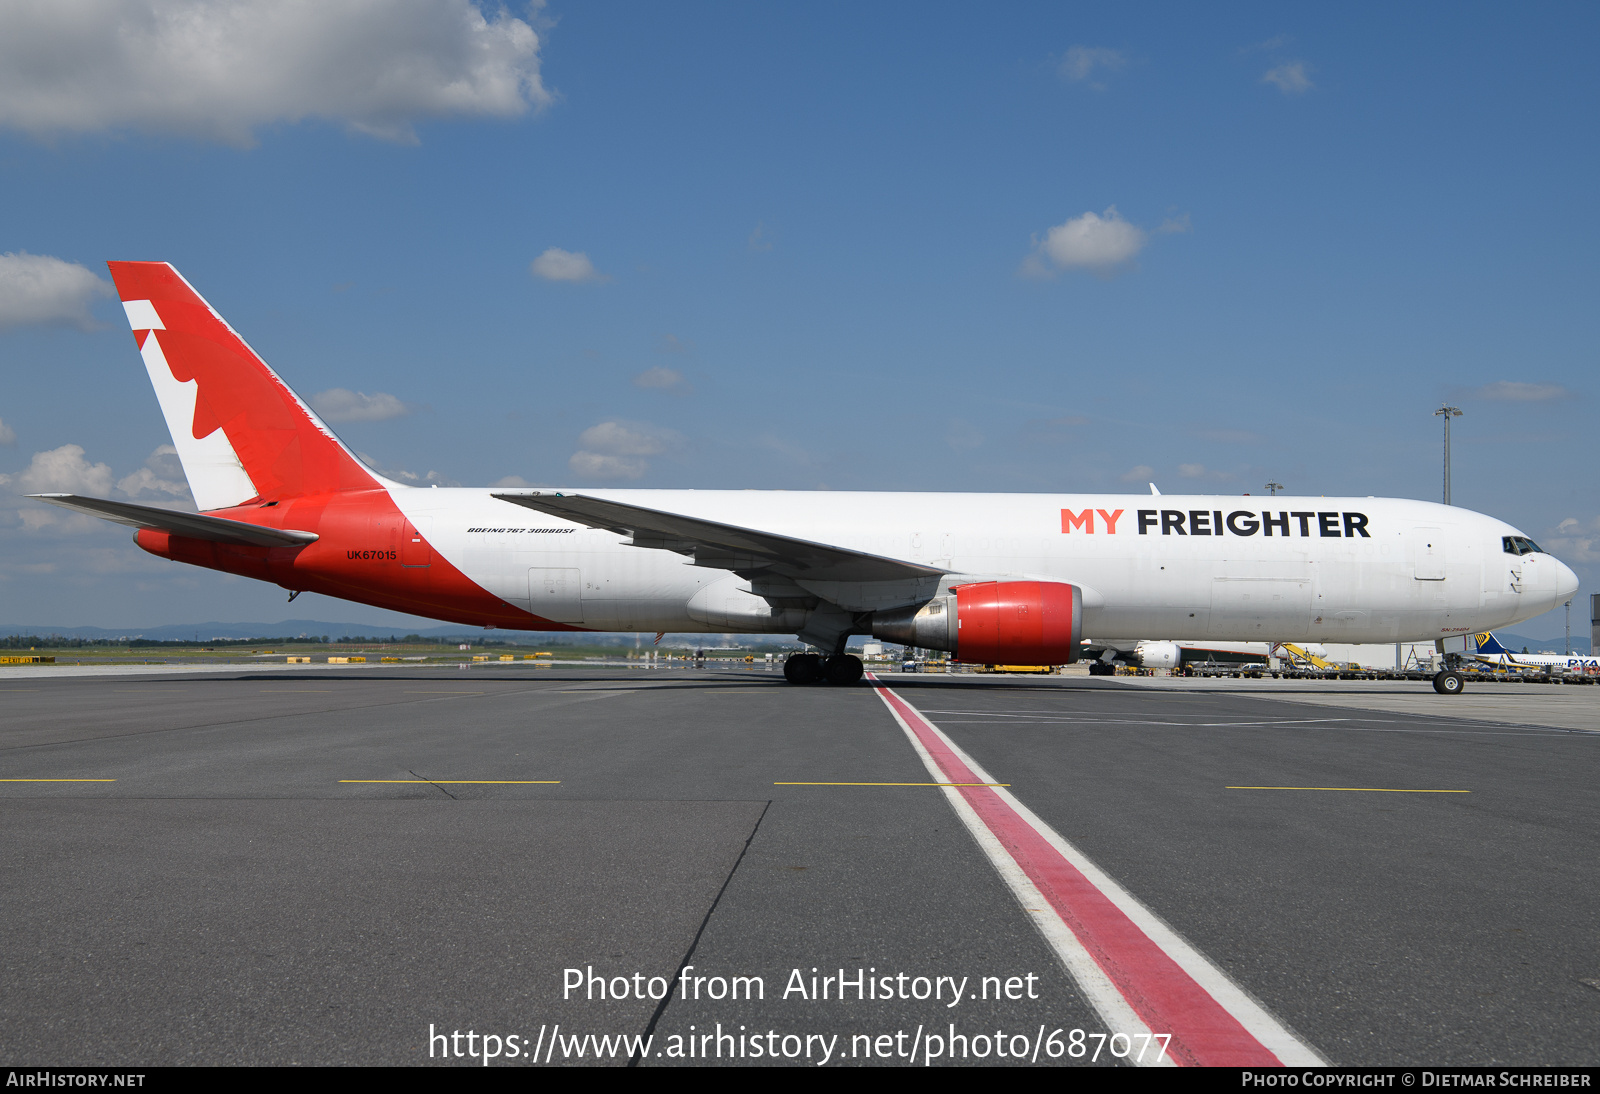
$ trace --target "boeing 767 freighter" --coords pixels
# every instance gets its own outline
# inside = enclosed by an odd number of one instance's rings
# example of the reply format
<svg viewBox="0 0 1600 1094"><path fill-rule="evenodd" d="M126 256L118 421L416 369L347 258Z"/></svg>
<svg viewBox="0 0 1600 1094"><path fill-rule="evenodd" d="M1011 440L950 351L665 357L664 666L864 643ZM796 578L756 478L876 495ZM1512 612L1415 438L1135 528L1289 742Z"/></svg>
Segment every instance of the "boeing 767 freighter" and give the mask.
<svg viewBox="0 0 1600 1094"><path fill-rule="evenodd" d="M1373 498L750 491L419 488L392 481L367 468L168 263L116 262L108 264L200 513L63 494L35 497L134 527L137 546L163 558L455 623L520 630L792 633L821 652L791 656L784 668L790 682L854 683L862 663L845 652L849 635L864 634L952 653L963 661L1061 665L1078 659L1086 635L1155 635L1174 640L1361 643L1430 640L1504 627L1548 611L1577 591L1575 573L1495 517L1430 502ZM1459 691L1462 677L1444 671L1434 687Z"/></svg>

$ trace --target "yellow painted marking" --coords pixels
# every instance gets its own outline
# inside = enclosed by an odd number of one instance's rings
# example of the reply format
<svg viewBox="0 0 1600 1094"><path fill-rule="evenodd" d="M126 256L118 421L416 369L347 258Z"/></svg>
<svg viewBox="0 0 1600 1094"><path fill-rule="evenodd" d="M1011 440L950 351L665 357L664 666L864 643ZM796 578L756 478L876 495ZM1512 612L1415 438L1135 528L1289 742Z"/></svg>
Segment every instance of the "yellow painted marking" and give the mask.
<svg viewBox="0 0 1600 1094"><path fill-rule="evenodd" d="M399 780L367 779L360 780L346 779L337 781L342 784L408 784L441 785L548 785L560 784L561 780L429 780L421 779Z"/></svg>
<svg viewBox="0 0 1600 1094"><path fill-rule="evenodd" d="M58 782L73 783L87 782L92 783L108 783L118 781L114 779L90 778L0 778L0 782L37 783L54 783Z"/></svg>
<svg viewBox="0 0 1600 1094"><path fill-rule="evenodd" d="M1010 787L1010 782L774 782L774 787Z"/></svg>
<svg viewBox="0 0 1600 1094"><path fill-rule="evenodd" d="M1355 792L1416 793L1450 793L1461 794L1472 793L1468 790L1440 789L1369 788L1331 787L1248 786L1228 786L1227 789L1264 790L1346 791Z"/></svg>

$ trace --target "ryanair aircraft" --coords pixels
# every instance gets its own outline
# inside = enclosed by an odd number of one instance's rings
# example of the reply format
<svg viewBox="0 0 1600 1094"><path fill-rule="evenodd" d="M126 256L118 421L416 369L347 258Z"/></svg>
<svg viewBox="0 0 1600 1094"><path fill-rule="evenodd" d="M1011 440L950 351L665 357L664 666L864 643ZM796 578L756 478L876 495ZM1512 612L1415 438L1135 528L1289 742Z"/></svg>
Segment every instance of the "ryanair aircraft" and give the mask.
<svg viewBox="0 0 1600 1094"><path fill-rule="evenodd" d="M1474 660L1499 668L1514 668L1519 669L1534 668L1581 672L1600 672L1600 657L1580 655L1514 654L1503 646L1492 633L1486 632L1474 635L1477 652L1472 655Z"/></svg>

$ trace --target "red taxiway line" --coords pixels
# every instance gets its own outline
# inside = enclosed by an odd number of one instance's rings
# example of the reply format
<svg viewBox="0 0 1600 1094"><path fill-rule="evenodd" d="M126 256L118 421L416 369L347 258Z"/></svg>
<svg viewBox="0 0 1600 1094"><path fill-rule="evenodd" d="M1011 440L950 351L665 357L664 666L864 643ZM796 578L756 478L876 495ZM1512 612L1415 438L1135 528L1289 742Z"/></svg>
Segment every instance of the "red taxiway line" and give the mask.
<svg viewBox="0 0 1600 1094"><path fill-rule="evenodd" d="M1284 1061L1121 908L1057 847L1066 842L1036 819L1025 818L993 785L964 785L945 792L959 794L1053 910L1132 1011L1153 1034L1172 1033L1168 1053L1175 1064L1195 1066L1281 1066L1285 1063L1323 1063L1316 1053L1272 1019L1210 963L1191 950L1189 965L1197 958L1209 968L1206 979L1222 983L1231 1003L1247 1002L1247 1017L1260 1033L1263 1018L1270 1026L1267 1037L1280 1047L1290 1046L1292 1061ZM993 783L995 779L964 757L936 726L893 691L880 685L877 692L921 746L943 779L962 784Z"/></svg>

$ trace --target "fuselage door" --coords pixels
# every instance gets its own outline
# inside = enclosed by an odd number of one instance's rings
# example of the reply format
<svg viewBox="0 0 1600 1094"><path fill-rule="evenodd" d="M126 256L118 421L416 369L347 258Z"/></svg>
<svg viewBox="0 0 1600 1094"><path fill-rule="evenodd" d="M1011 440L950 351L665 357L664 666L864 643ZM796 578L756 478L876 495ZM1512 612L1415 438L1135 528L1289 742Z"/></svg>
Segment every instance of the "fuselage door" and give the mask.
<svg viewBox="0 0 1600 1094"><path fill-rule="evenodd" d="M529 601L532 614L554 622L583 622L583 613L581 594L582 586L581 571L577 568L534 567L529 569Z"/></svg>
<svg viewBox="0 0 1600 1094"><path fill-rule="evenodd" d="M1435 527L1415 527L1413 531L1414 575L1417 580L1428 581L1443 581L1446 576L1446 554L1442 528Z"/></svg>
<svg viewBox="0 0 1600 1094"><path fill-rule="evenodd" d="M414 521L406 520L402 529L400 562L402 567L420 568L430 566L432 561L432 549L428 539L434 518L423 516Z"/></svg>

